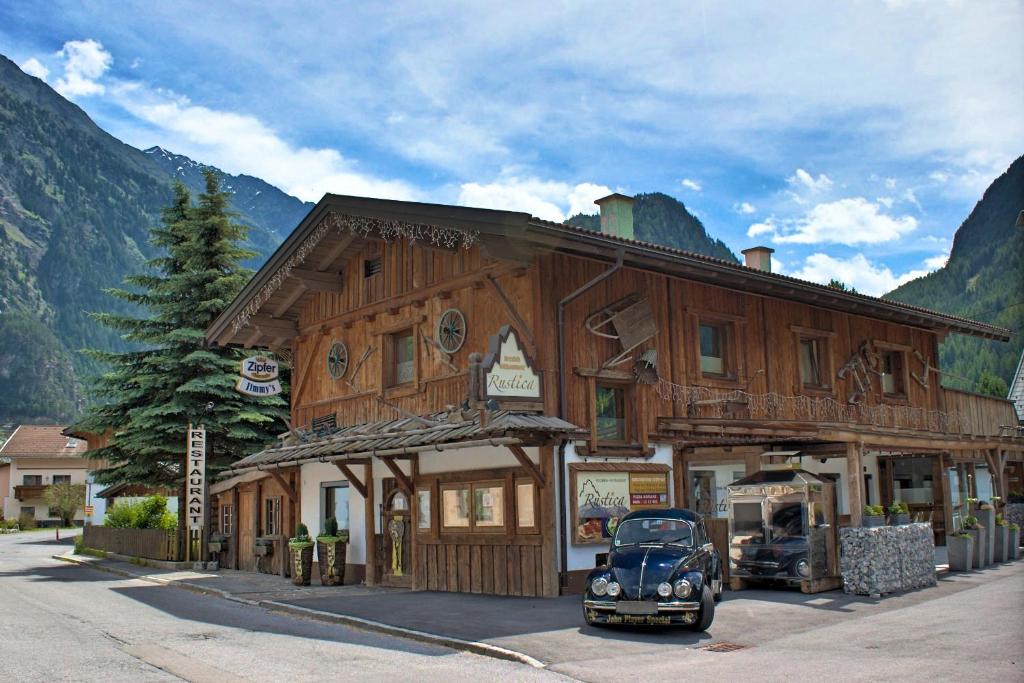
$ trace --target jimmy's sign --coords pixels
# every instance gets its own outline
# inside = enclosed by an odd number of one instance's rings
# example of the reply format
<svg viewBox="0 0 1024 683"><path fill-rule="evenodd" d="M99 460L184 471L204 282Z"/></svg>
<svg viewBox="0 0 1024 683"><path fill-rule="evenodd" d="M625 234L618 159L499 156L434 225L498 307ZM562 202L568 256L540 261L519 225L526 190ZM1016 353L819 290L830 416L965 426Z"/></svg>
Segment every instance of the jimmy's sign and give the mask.
<svg viewBox="0 0 1024 683"><path fill-rule="evenodd" d="M542 398L540 373L534 371L533 362L521 348L516 332L506 324L491 340L489 352L484 362L484 388L486 396L490 398L523 401L538 401Z"/></svg>
<svg viewBox="0 0 1024 683"><path fill-rule="evenodd" d="M204 525L205 490L206 486L205 477L205 462L206 458L205 445L205 430L203 426L194 429L190 424L188 432L186 480L187 484L186 511L189 528L193 530L201 529Z"/></svg>
<svg viewBox="0 0 1024 683"><path fill-rule="evenodd" d="M270 396L280 394L282 390L279 379L279 366L276 360L264 355L258 355L245 358L241 362L241 374L236 385L236 390L244 394L254 396Z"/></svg>

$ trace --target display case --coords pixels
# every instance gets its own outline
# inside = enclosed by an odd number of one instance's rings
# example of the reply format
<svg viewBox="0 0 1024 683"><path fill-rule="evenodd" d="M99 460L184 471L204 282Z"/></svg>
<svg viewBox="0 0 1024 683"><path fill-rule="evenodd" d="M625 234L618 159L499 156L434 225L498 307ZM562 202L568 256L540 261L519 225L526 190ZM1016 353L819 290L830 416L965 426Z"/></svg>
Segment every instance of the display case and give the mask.
<svg viewBox="0 0 1024 683"><path fill-rule="evenodd" d="M777 466L768 465L760 471L728 485L730 575L738 588L748 581L765 581L801 587L806 593L834 588L839 576L834 484L811 473L787 465Z"/></svg>

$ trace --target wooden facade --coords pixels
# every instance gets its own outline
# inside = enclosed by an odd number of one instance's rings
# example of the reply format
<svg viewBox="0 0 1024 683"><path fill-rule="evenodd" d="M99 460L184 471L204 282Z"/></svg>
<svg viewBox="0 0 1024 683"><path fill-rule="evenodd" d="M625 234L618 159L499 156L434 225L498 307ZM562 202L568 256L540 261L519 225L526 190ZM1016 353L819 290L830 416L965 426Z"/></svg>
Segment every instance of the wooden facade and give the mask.
<svg viewBox="0 0 1024 683"><path fill-rule="evenodd" d="M937 344L951 331L1005 339L1004 330L696 256L542 221L521 214L330 196L324 199L206 335L213 343L272 348L292 364L291 423L297 430L332 418L339 427L470 408L489 409L471 383L473 354L484 354L502 326L510 325L543 382L540 401L513 407L562 418L589 435L570 444L537 439L535 462L497 444L487 466L453 456L427 473L421 456L367 453L346 470L339 455L338 466L351 488L350 509L360 499L366 580L427 589L522 595L556 595L572 572L567 512L558 535L556 522L572 491L555 489L577 463L613 460L623 469L665 468L675 505L689 503L691 465L739 462L747 474L759 469L764 451L797 448L825 461L845 459L847 522L858 524L865 499L864 457L936 454L937 481L953 452L988 463L1002 487L1004 467L1024 452L1008 402L941 389ZM439 500L445 485L460 482L498 482L505 492L505 526L500 533L469 533L443 527ZM260 529L259 515L268 495L281 495L279 477L291 482L297 497L300 462L218 495L240 514L226 564L248 569L242 518ZM535 481L537 528L512 528L512 493L519 480ZM458 349L442 349L439 321L454 308L465 320L464 338ZM418 493L430 492L431 524L419 527ZM406 550L392 546L386 528L397 519ZM347 359L340 374L330 372L328 357ZM943 531L953 522L947 509L937 525ZM939 492L933 504L942 509L950 494ZM286 534L300 515L293 503Z"/></svg>

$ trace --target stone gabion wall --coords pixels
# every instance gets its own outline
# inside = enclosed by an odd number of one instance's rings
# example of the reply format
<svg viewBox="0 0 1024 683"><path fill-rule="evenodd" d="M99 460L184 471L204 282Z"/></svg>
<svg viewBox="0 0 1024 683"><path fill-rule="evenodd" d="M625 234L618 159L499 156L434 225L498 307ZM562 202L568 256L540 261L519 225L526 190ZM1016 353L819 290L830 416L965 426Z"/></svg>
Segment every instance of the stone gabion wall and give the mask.
<svg viewBox="0 0 1024 683"><path fill-rule="evenodd" d="M1004 515L1005 519L1010 523L1014 523L1020 526L1024 527L1024 504L1020 503L1010 503L1005 506Z"/></svg>
<svg viewBox="0 0 1024 683"><path fill-rule="evenodd" d="M925 522L906 525L871 528L841 528L840 533L841 571L845 593L865 595L879 595L936 585L934 536L931 525Z"/></svg>

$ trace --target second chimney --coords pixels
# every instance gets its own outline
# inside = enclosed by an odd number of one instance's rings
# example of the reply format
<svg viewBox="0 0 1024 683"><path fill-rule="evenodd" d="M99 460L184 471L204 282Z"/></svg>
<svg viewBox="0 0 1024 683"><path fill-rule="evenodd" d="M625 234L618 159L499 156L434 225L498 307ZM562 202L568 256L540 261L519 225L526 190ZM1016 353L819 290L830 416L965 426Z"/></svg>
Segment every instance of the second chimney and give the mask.
<svg viewBox="0 0 1024 683"><path fill-rule="evenodd" d="M619 193L615 193L594 201L600 208L600 214L601 232L607 234L628 239L634 239L633 214L634 198Z"/></svg>
<svg viewBox="0 0 1024 683"><path fill-rule="evenodd" d="M745 265L750 268L761 270L765 272L772 272L772 262L771 255L775 249L763 246L757 246L741 251L745 258Z"/></svg>

